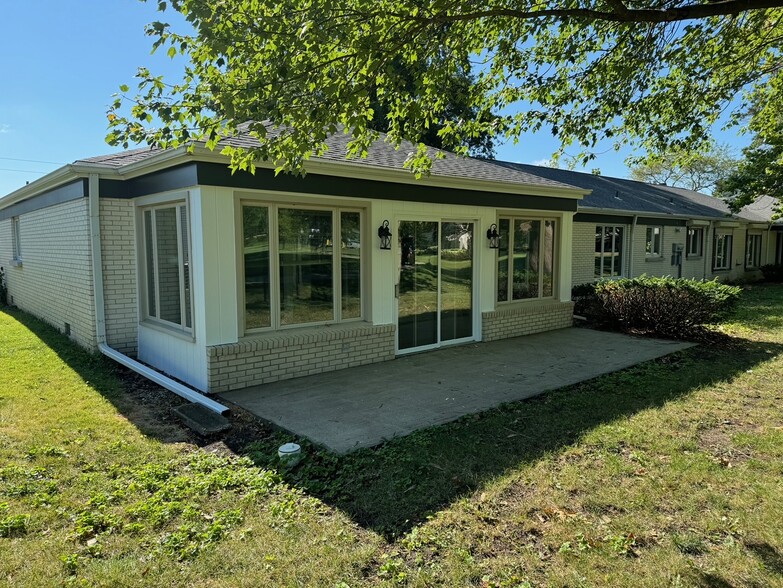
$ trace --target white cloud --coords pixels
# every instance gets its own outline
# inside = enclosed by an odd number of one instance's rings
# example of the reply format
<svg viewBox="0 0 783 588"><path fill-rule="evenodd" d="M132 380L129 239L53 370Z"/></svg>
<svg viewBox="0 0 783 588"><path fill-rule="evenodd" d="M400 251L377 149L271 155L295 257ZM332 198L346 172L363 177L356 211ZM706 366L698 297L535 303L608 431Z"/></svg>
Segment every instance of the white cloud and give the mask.
<svg viewBox="0 0 783 588"><path fill-rule="evenodd" d="M0 134L10 133L11 128L9 124L1 123L0 124Z"/></svg>
<svg viewBox="0 0 783 588"><path fill-rule="evenodd" d="M541 159L531 162L531 165L537 166L548 167L557 167L554 162L550 159Z"/></svg>

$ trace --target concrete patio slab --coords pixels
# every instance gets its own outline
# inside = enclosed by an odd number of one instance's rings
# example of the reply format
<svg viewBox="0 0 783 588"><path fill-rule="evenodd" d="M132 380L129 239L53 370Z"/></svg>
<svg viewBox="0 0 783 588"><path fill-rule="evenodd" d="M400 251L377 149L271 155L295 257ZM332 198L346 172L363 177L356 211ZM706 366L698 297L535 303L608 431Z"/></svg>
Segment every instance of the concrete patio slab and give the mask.
<svg viewBox="0 0 783 588"><path fill-rule="evenodd" d="M339 453L375 445L422 428L441 424L512 401L519 400L583 381L687 348L693 344L636 337L581 328L570 328L495 342L464 345L399 358L393 361L369 365L248 388L219 395L262 418Z"/></svg>

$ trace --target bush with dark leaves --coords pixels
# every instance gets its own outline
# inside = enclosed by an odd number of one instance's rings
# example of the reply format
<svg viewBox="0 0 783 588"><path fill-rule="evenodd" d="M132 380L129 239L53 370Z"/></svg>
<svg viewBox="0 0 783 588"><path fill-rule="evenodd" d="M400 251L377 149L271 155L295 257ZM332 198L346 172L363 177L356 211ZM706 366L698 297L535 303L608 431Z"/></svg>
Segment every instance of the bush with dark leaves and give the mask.
<svg viewBox="0 0 783 588"><path fill-rule="evenodd" d="M735 307L740 298L741 288L722 284L716 280L710 281L665 277L650 277L645 275L637 278L599 281L592 286L593 294L589 294L590 288L581 286L576 289L578 304L590 319L604 326L623 331L677 339L687 339L700 338L706 325L716 323Z"/></svg>

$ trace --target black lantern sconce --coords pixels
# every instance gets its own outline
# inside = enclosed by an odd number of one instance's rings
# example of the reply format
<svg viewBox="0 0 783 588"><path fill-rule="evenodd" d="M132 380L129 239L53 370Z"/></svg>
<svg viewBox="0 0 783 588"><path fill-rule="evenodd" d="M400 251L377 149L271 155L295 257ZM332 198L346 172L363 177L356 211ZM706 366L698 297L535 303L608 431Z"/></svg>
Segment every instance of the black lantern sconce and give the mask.
<svg viewBox="0 0 783 588"><path fill-rule="evenodd" d="M384 220L380 227L378 229L378 235L380 239L380 250L391 250L391 242L392 234L390 229L388 220Z"/></svg>
<svg viewBox="0 0 783 588"><path fill-rule="evenodd" d="M500 236L497 229L497 225L492 223L486 233L489 244L489 249L499 249L499 240Z"/></svg>

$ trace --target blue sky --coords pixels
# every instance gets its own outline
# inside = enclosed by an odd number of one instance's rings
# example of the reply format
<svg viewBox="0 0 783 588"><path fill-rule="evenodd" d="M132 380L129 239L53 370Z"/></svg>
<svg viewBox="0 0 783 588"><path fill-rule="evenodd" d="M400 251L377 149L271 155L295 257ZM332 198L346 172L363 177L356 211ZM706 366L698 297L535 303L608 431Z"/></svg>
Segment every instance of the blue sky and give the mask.
<svg viewBox="0 0 783 588"><path fill-rule="evenodd" d="M173 79L177 71L176 65L163 54L150 55L151 39L144 34L144 25L157 19L181 24L181 17L170 11L162 15L157 11L157 2L141 2L137 0L34 0L25 2L4 2L0 29L0 197L76 159L117 151L105 143L106 127L105 113L120 85L129 84L133 89L133 76L139 66L148 66L153 72ZM545 161L559 145L546 132L533 136L524 136L518 145L503 145L496 151L499 159L529 163ZM626 177L627 170L623 162L630 152L624 150L618 153L607 152L588 164L587 169L599 168L604 175ZM721 135L720 140L741 146L741 142L730 135Z"/></svg>

